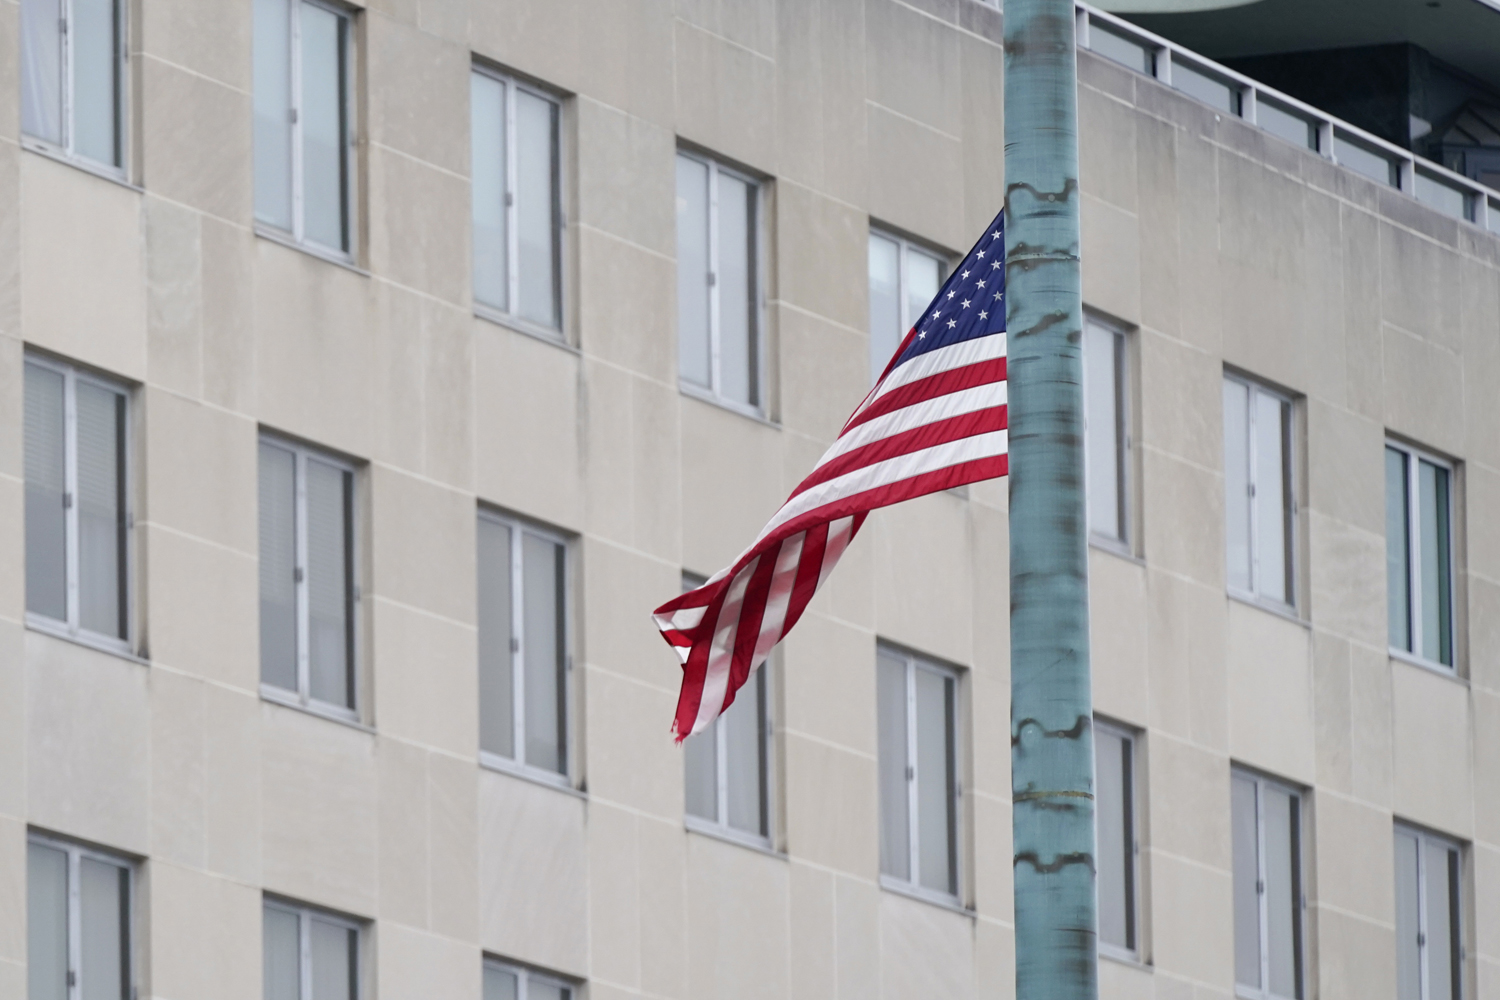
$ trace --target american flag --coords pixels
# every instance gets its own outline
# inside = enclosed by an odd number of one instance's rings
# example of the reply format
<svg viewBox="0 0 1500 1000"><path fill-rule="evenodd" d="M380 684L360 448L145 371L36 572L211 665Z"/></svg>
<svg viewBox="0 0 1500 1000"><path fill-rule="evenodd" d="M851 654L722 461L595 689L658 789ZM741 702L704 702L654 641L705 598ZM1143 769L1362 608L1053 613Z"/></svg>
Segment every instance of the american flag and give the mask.
<svg viewBox="0 0 1500 1000"><path fill-rule="evenodd" d="M1008 470L1003 210L906 336L877 382L854 412L830 448L747 549L733 563L699 587L665 603L653 613L657 627L682 660L684 676L672 730L679 741L708 727L733 702L735 694L792 628L873 508L1005 474Z"/></svg>

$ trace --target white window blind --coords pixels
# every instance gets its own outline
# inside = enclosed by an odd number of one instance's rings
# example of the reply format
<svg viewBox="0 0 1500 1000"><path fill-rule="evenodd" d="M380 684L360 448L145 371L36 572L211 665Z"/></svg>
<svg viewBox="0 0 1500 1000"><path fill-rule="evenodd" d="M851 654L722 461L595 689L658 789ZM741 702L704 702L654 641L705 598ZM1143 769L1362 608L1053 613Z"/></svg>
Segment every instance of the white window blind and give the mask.
<svg viewBox="0 0 1500 1000"><path fill-rule="evenodd" d="M77 157L115 174L123 175L123 85L125 10L120 0L22 0L20 7L21 37L20 68L22 131L28 139L61 154Z"/></svg>
<svg viewBox="0 0 1500 1000"><path fill-rule="evenodd" d="M1463 1000L1461 912L1461 850L1455 842L1397 824L1394 835L1396 916L1397 1000Z"/></svg>
<svg viewBox="0 0 1500 1000"><path fill-rule="evenodd" d="M1236 979L1239 996L1259 1000L1302 1000L1302 945L1301 826L1299 794L1284 785L1238 770L1232 776L1233 895Z"/></svg>
<svg viewBox="0 0 1500 1000"><path fill-rule="evenodd" d="M359 928L354 922L319 911L279 901L266 900L263 905L263 995L266 1000L358 1000L360 990L359 961Z"/></svg>
<svg viewBox="0 0 1500 1000"><path fill-rule="evenodd" d="M34 835L27 844L28 997L32 1000L132 1000L133 972L131 957L131 869L128 862L100 852Z"/></svg>
<svg viewBox="0 0 1500 1000"><path fill-rule="evenodd" d="M871 384L879 378L903 339L938 293L946 268L939 256L897 236L871 229L868 247Z"/></svg>
<svg viewBox="0 0 1500 1000"><path fill-rule="evenodd" d="M1225 497L1228 589L1276 605L1294 604L1294 546L1295 530L1292 469L1292 404L1286 397L1244 380L1226 376L1223 386L1225 450Z"/></svg>
<svg viewBox="0 0 1500 1000"><path fill-rule="evenodd" d="M1390 647L1446 667L1454 667L1453 589L1454 585L1452 523L1454 502L1451 465L1409 446L1388 442L1385 450L1386 472L1388 621Z"/></svg>

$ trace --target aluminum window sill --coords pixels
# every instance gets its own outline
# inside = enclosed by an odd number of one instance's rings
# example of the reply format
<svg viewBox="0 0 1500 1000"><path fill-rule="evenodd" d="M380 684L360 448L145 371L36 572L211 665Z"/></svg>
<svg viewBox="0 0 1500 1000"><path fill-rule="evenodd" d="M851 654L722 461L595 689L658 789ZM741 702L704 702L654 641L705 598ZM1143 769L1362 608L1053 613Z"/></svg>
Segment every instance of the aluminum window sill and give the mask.
<svg viewBox="0 0 1500 1000"><path fill-rule="evenodd" d="M1113 540L1107 537L1090 534L1088 541L1089 548L1124 560L1139 566L1145 566L1145 559L1134 552L1128 543Z"/></svg>
<svg viewBox="0 0 1500 1000"><path fill-rule="evenodd" d="M1296 613L1295 609L1290 606L1272 603L1243 592L1229 590L1225 593L1229 599L1275 616L1308 629L1312 627L1309 621Z"/></svg>
<svg viewBox="0 0 1500 1000"><path fill-rule="evenodd" d="M1464 686L1469 686L1468 678L1460 674L1456 666L1448 666L1395 647L1388 647L1389 659L1422 669Z"/></svg>
<svg viewBox="0 0 1500 1000"><path fill-rule="evenodd" d="M25 629L143 666L150 667L150 661L134 652L126 643L70 628L65 624L27 612L25 620Z"/></svg>
<svg viewBox="0 0 1500 1000"><path fill-rule="evenodd" d="M538 325L504 312L476 302L473 307L473 315L477 318L517 333L525 335L576 355L581 355L581 349L567 340L563 331Z"/></svg>
<svg viewBox="0 0 1500 1000"><path fill-rule="evenodd" d="M963 905L957 897L941 894L912 885L883 874L880 877L880 886L883 890L944 909L967 917L972 920L977 919L976 911Z"/></svg>
<svg viewBox="0 0 1500 1000"><path fill-rule="evenodd" d="M783 861L788 860L788 855L772 846L770 839L741 832L688 814L684 822L685 829L690 833L697 834L737 846L749 849Z"/></svg>
<svg viewBox="0 0 1500 1000"><path fill-rule="evenodd" d="M371 277L371 272L355 263L352 256L340 254L307 242L300 242L290 235L280 230L257 221L254 225L254 236L308 255L319 260L338 266L366 278Z"/></svg>
<svg viewBox="0 0 1500 1000"><path fill-rule="evenodd" d="M709 391L690 383L679 381L679 390L682 395L722 409L774 429L781 430L781 425L768 417L758 409L739 404L715 395Z"/></svg>
<svg viewBox="0 0 1500 1000"><path fill-rule="evenodd" d="M23 135L20 140L21 147L28 151L120 186L142 195L145 190L140 186L131 182L123 168L112 168L73 154L33 137Z"/></svg>
<svg viewBox="0 0 1500 1000"><path fill-rule="evenodd" d="M263 702L286 708L349 727L373 735L376 731L374 727L361 721L352 713L315 702L302 700L296 693L262 683L260 687L260 697Z"/></svg>
<svg viewBox="0 0 1500 1000"><path fill-rule="evenodd" d="M479 757L479 765L486 770L516 778L582 799L587 800L588 796L585 790L572 785L567 775L563 775L518 763L509 759L481 751Z"/></svg>
<svg viewBox="0 0 1500 1000"><path fill-rule="evenodd" d="M1115 948L1111 946L1102 944L1098 946L1097 953L1100 958L1144 972L1149 973L1155 972L1153 967L1142 960L1138 953Z"/></svg>

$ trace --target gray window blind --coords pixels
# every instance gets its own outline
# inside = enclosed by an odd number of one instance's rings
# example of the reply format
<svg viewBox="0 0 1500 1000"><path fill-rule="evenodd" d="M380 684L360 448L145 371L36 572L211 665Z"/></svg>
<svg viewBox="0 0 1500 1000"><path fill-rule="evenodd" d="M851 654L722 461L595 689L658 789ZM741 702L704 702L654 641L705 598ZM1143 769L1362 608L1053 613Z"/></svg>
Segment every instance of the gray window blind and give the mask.
<svg viewBox="0 0 1500 1000"><path fill-rule="evenodd" d="M297 120L301 127L304 234L306 239L341 252L349 247L347 227L348 197L348 137L346 84L347 18L324 7L304 2L299 4L301 89Z"/></svg>
<svg viewBox="0 0 1500 1000"><path fill-rule="evenodd" d="M28 849L27 891L28 945L28 1000L68 1000L69 947L68 942L68 856L65 851L30 842Z"/></svg>
<svg viewBox="0 0 1500 1000"><path fill-rule="evenodd" d="M957 843L956 678L952 673L908 655L882 648L877 655L878 764L881 795L882 873L947 897L957 895Z"/></svg>
<svg viewBox="0 0 1500 1000"><path fill-rule="evenodd" d="M1094 735L1096 762L1096 792L1098 919L1100 943L1126 951L1135 951L1134 831L1133 740L1120 732L1096 725Z"/></svg>
<svg viewBox="0 0 1500 1000"><path fill-rule="evenodd" d="M676 196L679 369L682 380L708 390L712 388L709 233L709 165L699 160L680 155L676 159Z"/></svg>
<svg viewBox="0 0 1500 1000"><path fill-rule="evenodd" d="M1083 355L1086 416L1087 505L1090 531L1096 536L1116 542L1125 542L1127 537L1126 504L1126 435L1124 334L1090 319L1086 324Z"/></svg>
<svg viewBox="0 0 1500 1000"><path fill-rule="evenodd" d="M255 214L257 220L289 232L293 231L293 119L291 27L288 0L255 0L253 49L254 167Z"/></svg>
<svg viewBox="0 0 1500 1000"><path fill-rule="evenodd" d="M558 138L559 108L556 102L519 88L515 92L516 126L515 210L517 237L517 278L520 317L551 328L560 327L560 219Z"/></svg>
<svg viewBox="0 0 1500 1000"><path fill-rule="evenodd" d="M473 293L476 301L502 311L509 311L509 277L507 183L507 127L506 122L507 84L487 74L476 72L471 75L471 164L473 243Z"/></svg>
<svg viewBox="0 0 1500 1000"><path fill-rule="evenodd" d="M28 997L32 1000L130 1000L133 994L130 955L130 873L126 864L87 849L58 842L31 840L27 846Z"/></svg>
<svg viewBox="0 0 1500 1000"><path fill-rule="evenodd" d="M266 906L263 911L263 992L265 1000L300 1000L301 984L301 953L298 915L294 912Z"/></svg>
<svg viewBox="0 0 1500 1000"><path fill-rule="evenodd" d="M1300 862L1300 796L1274 782L1238 771L1232 778L1233 885L1237 981L1242 995L1279 1000L1299 1000L1302 996L1302 940Z"/></svg>
<svg viewBox="0 0 1500 1000"><path fill-rule="evenodd" d="M353 706L353 573L351 524L352 473L310 457L306 461L306 571L309 680L312 698L348 708Z"/></svg>
<svg viewBox="0 0 1500 1000"><path fill-rule="evenodd" d="M25 514L27 610L60 621L67 621L67 557L64 375L59 372L28 363L25 367Z"/></svg>
<svg viewBox="0 0 1500 1000"><path fill-rule="evenodd" d="M524 627L521 642L524 656L526 763L562 774L566 769L565 720L565 684L566 656L564 605L564 545L527 532L523 534L523 603Z"/></svg>
<svg viewBox="0 0 1500 1000"><path fill-rule="evenodd" d="M127 636L126 570L125 455L125 398L122 394L91 383L79 382L76 391L77 468L80 623L83 629L123 639Z"/></svg>
<svg viewBox="0 0 1500 1000"><path fill-rule="evenodd" d="M512 576L511 531L509 526L481 516L478 521L478 623L480 718L481 749L509 758L515 757L512 645Z"/></svg>
<svg viewBox="0 0 1500 1000"><path fill-rule="evenodd" d="M261 678L263 682L290 691L297 691L299 686L298 641L295 461L296 453L262 440L259 450L259 557Z"/></svg>

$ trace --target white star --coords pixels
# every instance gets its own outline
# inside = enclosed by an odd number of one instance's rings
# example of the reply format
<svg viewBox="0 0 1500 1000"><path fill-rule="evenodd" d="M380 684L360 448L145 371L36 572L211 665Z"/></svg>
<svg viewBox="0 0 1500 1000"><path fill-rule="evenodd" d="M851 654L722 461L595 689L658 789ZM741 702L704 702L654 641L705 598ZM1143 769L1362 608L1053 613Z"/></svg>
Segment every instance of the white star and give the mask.
<svg viewBox="0 0 1500 1000"><path fill-rule="evenodd" d="M997 230L991 234L993 239L999 239L1002 235L1001 231Z"/></svg>
<svg viewBox="0 0 1500 1000"><path fill-rule="evenodd" d="M988 319L988 311L981 310L978 316L982 319Z"/></svg>
<svg viewBox="0 0 1500 1000"><path fill-rule="evenodd" d="M966 270L962 272L962 278L966 279L970 275L970 271Z"/></svg>
<svg viewBox="0 0 1500 1000"><path fill-rule="evenodd" d="M962 300L962 305L965 309L969 308L970 304L970 300Z"/></svg>
<svg viewBox="0 0 1500 1000"><path fill-rule="evenodd" d="M999 261L993 261L991 265L993 269L998 269L1001 265Z"/></svg>
<svg viewBox="0 0 1500 1000"><path fill-rule="evenodd" d="M940 312L935 310L932 314L932 318L935 319L939 317L940 316Z"/></svg>
<svg viewBox="0 0 1500 1000"><path fill-rule="evenodd" d="M948 327L951 329L956 327L956 321L949 319L948 322Z"/></svg>
<svg viewBox="0 0 1500 1000"><path fill-rule="evenodd" d="M978 288L983 288L986 284L984 280L980 280L976 283Z"/></svg>
<svg viewBox="0 0 1500 1000"><path fill-rule="evenodd" d="M947 298L951 300L955 296L955 292L949 291L947 294Z"/></svg>
<svg viewBox="0 0 1500 1000"><path fill-rule="evenodd" d="M977 259L982 259L985 255L985 251L980 249L977 253Z"/></svg>
<svg viewBox="0 0 1500 1000"><path fill-rule="evenodd" d="M925 331L918 334L918 339L920 340L925 338L926 333Z"/></svg>
<svg viewBox="0 0 1500 1000"><path fill-rule="evenodd" d="M992 297L996 300L1000 300L1002 297L1002 293L998 292Z"/></svg>

